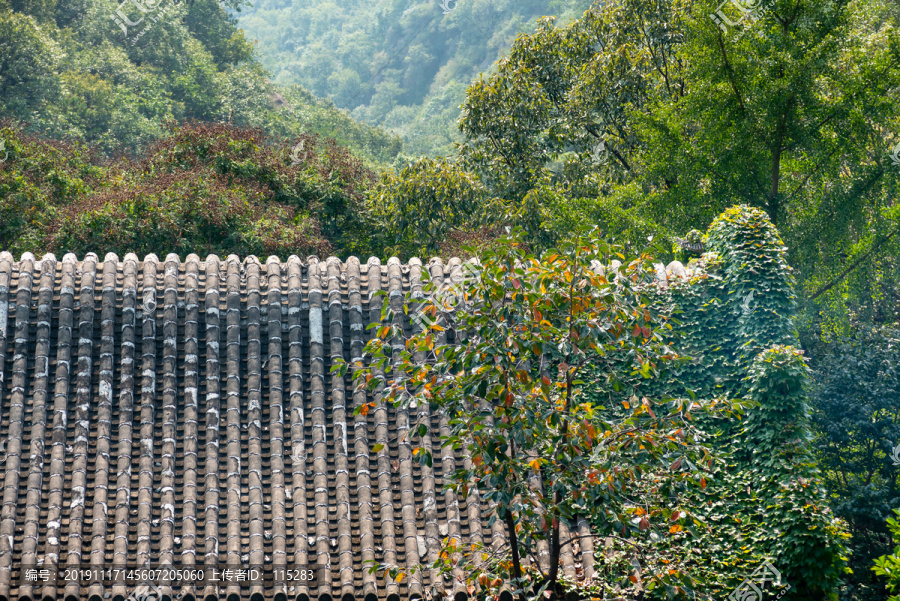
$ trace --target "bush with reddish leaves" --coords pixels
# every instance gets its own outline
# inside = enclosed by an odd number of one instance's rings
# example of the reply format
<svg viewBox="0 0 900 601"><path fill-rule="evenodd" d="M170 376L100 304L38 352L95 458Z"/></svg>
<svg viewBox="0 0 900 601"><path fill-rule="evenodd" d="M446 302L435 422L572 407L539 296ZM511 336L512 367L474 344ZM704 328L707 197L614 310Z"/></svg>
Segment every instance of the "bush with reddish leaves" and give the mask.
<svg viewBox="0 0 900 601"><path fill-rule="evenodd" d="M367 189L376 181L376 175L346 149L329 140L314 134L305 134L294 140L278 143L260 129L239 127L218 123L192 123L179 126L170 125L172 135L151 145L145 158L136 164L135 171L145 178L158 174L197 169L206 169L229 185L250 186L259 185L272 194L270 200L305 213L316 222L323 235L338 253L347 254L371 252L366 241L370 238L371 226L364 200Z"/></svg>
<svg viewBox="0 0 900 601"><path fill-rule="evenodd" d="M333 249L319 231L316 221L294 208L271 200L272 192L259 185L237 185L225 182L200 168L171 174L160 174L144 184L123 184L86 198L61 212L58 229L52 235L51 247L60 251L74 251L80 256L99 248L106 252L147 254L174 252L184 256L192 252L199 254L278 256L309 253L328 254Z"/></svg>
<svg viewBox="0 0 900 601"><path fill-rule="evenodd" d="M270 255L313 254L364 255L373 251L370 245L372 225L363 200L376 175L344 148L311 134L283 144L269 138L262 130L225 124L169 124L170 135L152 144L141 159L120 158L105 165L84 149L28 138L17 125L0 129L11 153L0 169L0 213L11 215L0 228L1 247L15 252L85 252L148 253Z"/></svg>

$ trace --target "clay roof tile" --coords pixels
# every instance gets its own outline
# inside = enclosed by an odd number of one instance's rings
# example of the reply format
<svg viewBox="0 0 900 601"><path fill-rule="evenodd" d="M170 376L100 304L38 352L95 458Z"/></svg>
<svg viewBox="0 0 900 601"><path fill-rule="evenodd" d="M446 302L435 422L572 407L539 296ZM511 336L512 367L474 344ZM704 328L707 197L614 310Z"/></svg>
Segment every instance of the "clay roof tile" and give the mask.
<svg viewBox="0 0 900 601"><path fill-rule="evenodd" d="M410 566L435 560L444 537L497 547L505 544L502 524L487 522L492 508L471 491L465 499L442 487L459 466L471 466L471 458L441 445L437 435L449 435L448 420L424 405L401 411L352 385L372 323L381 321L381 290L387 292L399 326L416 329L403 307L406 291L421 292L426 278L438 284L463 278L462 261L378 259L267 259L188 255L183 263L175 253L165 257L107 254L101 264L96 255L35 258L27 252L18 260L0 251L0 438L8 439L6 463L0 475L7 505L0 517L0 599L126 597L133 591L120 583L107 592L99 584L56 586L19 582L8 567L57 562L107 568L116 565L297 565L316 564L324 567L314 588L300 581L265 587L232 582L219 591L211 584L171 583L162 588L163 595L273 599L279 591L289 598L399 600L437 594L463 598L467 592L458 577L445 581L433 570L417 571L400 583L368 573L372 562ZM566 576L591 576L591 539L584 539L564 552L561 565ZM423 420L438 431L418 443L435 456L432 466L419 466L406 433ZM346 377L330 370L337 360L351 361ZM583 521L566 526L571 532L588 533ZM373 410L357 414L353 410L370 402Z"/></svg>

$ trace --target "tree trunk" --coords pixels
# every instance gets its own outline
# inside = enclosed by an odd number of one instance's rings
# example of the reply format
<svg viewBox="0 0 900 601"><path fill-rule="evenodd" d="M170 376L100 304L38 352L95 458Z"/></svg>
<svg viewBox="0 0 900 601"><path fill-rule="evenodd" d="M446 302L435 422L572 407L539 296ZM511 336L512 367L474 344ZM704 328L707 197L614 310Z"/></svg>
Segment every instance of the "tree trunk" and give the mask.
<svg viewBox="0 0 900 601"><path fill-rule="evenodd" d="M519 601L526 601L526 597L524 591L524 584L522 580L522 574L521 563L519 553L519 548L515 528L515 524L511 510L508 507L505 512L505 521L507 528L511 549L513 568L513 574L520 588L519 597Z"/></svg>

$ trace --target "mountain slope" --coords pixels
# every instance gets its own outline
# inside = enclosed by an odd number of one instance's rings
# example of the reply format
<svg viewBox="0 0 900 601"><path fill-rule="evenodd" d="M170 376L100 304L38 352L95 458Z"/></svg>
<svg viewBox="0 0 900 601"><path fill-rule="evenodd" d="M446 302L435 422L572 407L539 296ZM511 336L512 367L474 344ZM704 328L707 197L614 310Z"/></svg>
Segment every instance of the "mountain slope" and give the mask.
<svg viewBox="0 0 900 601"><path fill-rule="evenodd" d="M592 3L588 0L435 0L414 2L410 0L349 0L342 2L311 0L254 0L254 5L236 14L240 26L257 42L263 64L272 72L276 83L299 83L318 96L331 98L337 106L350 109L355 118L385 127L403 137L406 154L447 153L458 138L456 123L467 85L480 73L487 70L505 51L518 33L533 31L536 18L545 15L558 15L563 22L576 18Z"/></svg>
<svg viewBox="0 0 900 601"><path fill-rule="evenodd" d="M242 126L260 127L276 138L295 138L302 133L317 133L336 138L373 163L389 163L400 149L399 141L386 133L354 122L348 115L296 88L281 90L271 83L255 55L253 44L247 41L228 11L238 9L241 0L189 0L131 0L121 3L97 0L0 0L0 115L31 124L29 130L51 137L95 143L107 156L119 151L138 152L165 135L165 120L227 121Z"/></svg>

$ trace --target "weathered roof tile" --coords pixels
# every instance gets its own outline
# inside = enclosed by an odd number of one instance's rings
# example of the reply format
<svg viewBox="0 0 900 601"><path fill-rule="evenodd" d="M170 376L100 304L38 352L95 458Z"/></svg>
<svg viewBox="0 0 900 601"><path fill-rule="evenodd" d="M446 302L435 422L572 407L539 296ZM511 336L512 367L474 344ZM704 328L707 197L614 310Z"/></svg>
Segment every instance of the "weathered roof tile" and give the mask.
<svg viewBox="0 0 900 601"><path fill-rule="evenodd" d="M381 322L381 289L388 293L398 325L413 328L403 304L405 291L420 292L426 271L436 283L463 279L460 259L401 262L394 256L384 265L376 258L286 260L190 255L186 258L106 254L102 263L92 253L79 263L74 255L34 257L26 252L18 262L5 252L0 253L0 437L10 440L1 473L3 506L0 510L0 599L104 597L101 585L19 586L10 569L21 565L62 563L101 566L173 563L184 565L263 564L327 566L315 590L300 582L282 585L285 596L397 601L437 594L465 598L465 586L458 577L445 581L432 571L416 572L401 583L379 579L367 569L374 562L411 566L436 559L443 537L502 546L503 524L487 525L491 508L471 490L464 500L442 486L461 463L471 466L471 458L441 447L436 434L420 442L436 457L432 468L414 461L407 433L417 422L429 422L447 436L448 422L424 405L400 412L380 398L353 389L371 323ZM163 587L162 593L220 599L223 594L271 599L277 590L232 583L220 591L213 585ZM591 575L591 539L568 546L562 560L563 573ZM344 378L329 369L340 358L352 364ZM125 599L132 590L116 584L110 598ZM354 415L355 407L375 403L368 415ZM586 522L570 526L586 535Z"/></svg>

